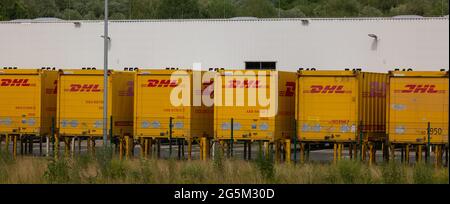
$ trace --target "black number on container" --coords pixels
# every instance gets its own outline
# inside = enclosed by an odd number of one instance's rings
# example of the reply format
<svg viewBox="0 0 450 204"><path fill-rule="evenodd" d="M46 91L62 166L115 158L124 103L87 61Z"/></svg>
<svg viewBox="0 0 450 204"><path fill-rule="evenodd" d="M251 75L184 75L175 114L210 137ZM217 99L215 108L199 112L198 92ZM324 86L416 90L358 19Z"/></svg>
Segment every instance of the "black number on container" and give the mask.
<svg viewBox="0 0 450 204"><path fill-rule="evenodd" d="M430 128L430 135L442 135L443 130L441 129L443 128Z"/></svg>

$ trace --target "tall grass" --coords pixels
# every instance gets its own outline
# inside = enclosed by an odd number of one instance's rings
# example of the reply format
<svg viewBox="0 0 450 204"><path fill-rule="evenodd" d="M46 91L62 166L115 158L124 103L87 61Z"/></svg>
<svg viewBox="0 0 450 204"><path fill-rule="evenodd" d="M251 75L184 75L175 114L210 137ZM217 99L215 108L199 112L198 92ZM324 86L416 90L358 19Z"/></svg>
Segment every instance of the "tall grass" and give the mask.
<svg viewBox="0 0 450 204"><path fill-rule="evenodd" d="M323 164L317 163L297 164L273 163L270 158L259 157L256 161L247 161L228 159L223 157L215 158L209 161L188 161L141 159L121 160L114 158L110 152L98 152L94 158L86 155L69 159L23 158L12 159L9 155L2 153L0 157L0 183L13 183L26 184L43 183L84 184L97 183L102 184L106 183L117 184L129 183L134 184L165 184L169 183L182 184L255 184L271 183L292 184L331 184L412 183L448 183L448 168L436 168L432 165L423 164L407 165L393 162L385 165L369 165L355 161L343 160L335 164Z"/></svg>

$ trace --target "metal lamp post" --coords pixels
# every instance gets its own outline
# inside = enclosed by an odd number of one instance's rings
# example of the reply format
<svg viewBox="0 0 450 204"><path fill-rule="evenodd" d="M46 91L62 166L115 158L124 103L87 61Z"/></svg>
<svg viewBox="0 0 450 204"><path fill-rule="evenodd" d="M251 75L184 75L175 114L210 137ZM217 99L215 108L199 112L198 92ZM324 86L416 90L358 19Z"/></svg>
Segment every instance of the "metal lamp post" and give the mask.
<svg viewBox="0 0 450 204"><path fill-rule="evenodd" d="M108 126L107 128L108 120L108 39L109 41L108 32L108 0L105 0L104 19L104 85L103 106L103 144L106 148L108 144L107 142Z"/></svg>

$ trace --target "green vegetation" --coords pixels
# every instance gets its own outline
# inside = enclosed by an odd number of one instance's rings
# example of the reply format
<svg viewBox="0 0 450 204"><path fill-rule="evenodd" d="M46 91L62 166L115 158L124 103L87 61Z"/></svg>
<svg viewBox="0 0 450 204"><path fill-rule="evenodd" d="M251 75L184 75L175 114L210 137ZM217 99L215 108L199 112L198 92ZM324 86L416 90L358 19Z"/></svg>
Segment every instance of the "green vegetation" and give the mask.
<svg viewBox="0 0 450 204"><path fill-rule="evenodd" d="M406 165L398 163L392 163L372 166L356 161L343 160L335 164L329 164L311 163L294 165L284 164L275 164L261 157L254 161L246 161L221 158L216 160L206 161L189 161L141 159L119 160L113 157L107 161L103 159L110 157L108 152L98 152L95 157L84 155L69 159L60 159L56 161L49 158L20 157L16 160L11 159L7 154L0 154L0 184L40 184L44 183L59 184L122 184L126 183L135 184L233 184L262 184L266 183L293 184L386 184L394 183L425 184L448 184L448 168L436 168L432 165L423 164L411 165Z"/></svg>
<svg viewBox="0 0 450 204"><path fill-rule="evenodd" d="M382 16L405 15L439 16L448 15L449 0L110 0L110 19L165 19L196 18L227 18L239 16L270 17L373 17ZM31 19L39 17L54 17L71 20L79 20L84 19L88 20L103 19L104 0L0 0L0 20L25 19Z"/></svg>

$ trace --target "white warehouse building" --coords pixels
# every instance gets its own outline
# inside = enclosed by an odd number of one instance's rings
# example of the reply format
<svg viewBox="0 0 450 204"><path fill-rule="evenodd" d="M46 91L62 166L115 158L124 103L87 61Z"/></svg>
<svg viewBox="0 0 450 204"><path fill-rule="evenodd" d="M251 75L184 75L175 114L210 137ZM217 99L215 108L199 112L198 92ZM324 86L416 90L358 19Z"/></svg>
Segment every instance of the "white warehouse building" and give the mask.
<svg viewBox="0 0 450 204"><path fill-rule="evenodd" d="M280 70L294 71L301 67L323 69L361 68L366 71L386 72L395 68L412 68L416 70L436 70L449 68L449 22L448 17L357 18L267 19L244 18L199 20L156 20L110 21L109 69L121 70L125 67L154 68L164 68L168 67L189 68L201 66L203 68L223 68L230 69L273 68ZM94 67L103 69L103 21L69 21L46 19L38 20L20 20L0 22L0 67L37 68L46 67L69 68Z"/></svg>

